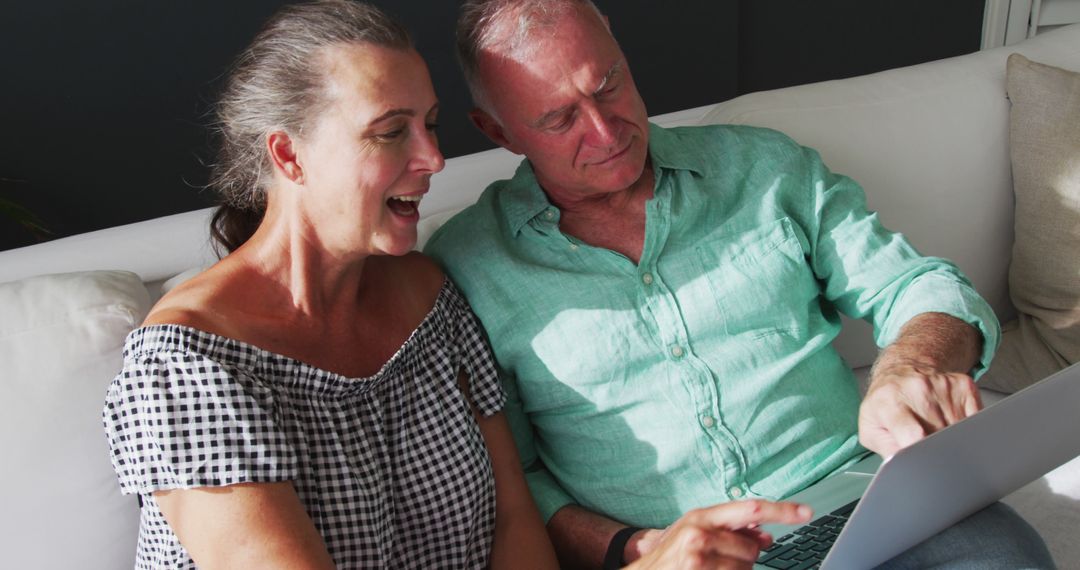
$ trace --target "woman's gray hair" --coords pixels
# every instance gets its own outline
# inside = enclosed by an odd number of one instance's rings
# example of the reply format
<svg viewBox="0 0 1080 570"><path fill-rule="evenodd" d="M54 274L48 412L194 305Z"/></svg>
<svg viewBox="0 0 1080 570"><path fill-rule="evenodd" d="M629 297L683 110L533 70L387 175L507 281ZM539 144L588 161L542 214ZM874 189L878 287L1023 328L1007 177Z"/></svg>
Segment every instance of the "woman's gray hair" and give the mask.
<svg viewBox="0 0 1080 570"><path fill-rule="evenodd" d="M537 30L554 24L556 20L570 9L585 7L595 12L600 18L604 16L591 0L465 0L460 9L456 33L458 59L475 105L494 116L494 111L486 97L479 75L479 61L481 54L485 51L498 49L499 53L528 56L527 51L535 47L535 43L530 41Z"/></svg>
<svg viewBox="0 0 1080 570"><path fill-rule="evenodd" d="M215 218L212 230L215 238L231 252L253 233L266 207L266 194L273 167L266 149L266 135L277 130L300 136L327 105L324 70L319 58L332 46L362 43L405 50L413 48L408 32L397 22L373 6L348 0L319 0L314 2L285 6L272 16L252 42L235 60L216 109L216 131L220 139L217 160L211 167L210 186L221 196L222 206ZM230 210L234 218L248 218L239 225L254 226L236 231L228 219Z"/></svg>

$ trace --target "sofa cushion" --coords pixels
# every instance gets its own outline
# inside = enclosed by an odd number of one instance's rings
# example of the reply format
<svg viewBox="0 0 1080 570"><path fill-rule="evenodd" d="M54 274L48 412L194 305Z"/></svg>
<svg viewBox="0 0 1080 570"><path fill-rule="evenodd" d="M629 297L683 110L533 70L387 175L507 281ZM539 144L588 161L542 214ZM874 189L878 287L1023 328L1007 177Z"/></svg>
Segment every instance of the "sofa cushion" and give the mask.
<svg viewBox="0 0 1080 570"><path fill-rule="evenodd" d="M122 497L109 458L101 417L105 390L122 365L122 344L127 333L143 320L149 308L149 296L139 277L129 272L103 271L42 276L0 284L0 388L5 404L0 420L0 501L5 515L0 518L0 535L9 538L0 552L0 568L129 568L133 567L140 509L134 497Z"/></svg>
<svg viewBox="0 0 1080 570"><path fill-rule="evenodd" d="M999 229L1011 225L1011 189L1008 178L1007 103L1003 95L1004 56L982 52L969 57L951 59L859 77L755 94L720 104L703 121L754 125L777 129L806 146L816 149L832 171L850 176L865 189L869 207L877 212L886 228L903 233L922 254L944 257L957 263L999 315L1011 309L1006 288L1007 259L1012 237ZM854 368L873 364L878 352L870 324L845 317L842 332L834 344L847 363Z"/></svg>
<svg viewBox="0 0 1080 570"><path fill-rule="evenodd" d="M1010 113L1010 147L1016 201L1015 236L1009 273L1010 296L1019 314L1016 320L1006 324L1000 349L990 371L982 381L987 387L1010 392L1022 388L1080 359L1080 73L1034 62L1014 53L1007 61L1007 89L1012 105Z"/></svg>
<svg viewBox="0 0 1080 570"><path fill-rule="evenodd" d="M1080 24L1047 32L1016 45L859 77L750 94L718 104L700 122L747 124L778 129L804 145L815 148L833 171L851 176L864 187L870 208L878 212L885 227L905 234L921 253L953 259L1004 321L1016 315L1007 290L1008 259L1012 246L1013 200L1008 143L1009 104L1005 96L1005 61L1011 52L1021 52L1031 58L1072 69L1080 68ZM868 324L844 318L844 329L834 345L852 368L872 364L878 353Z"/></svg>

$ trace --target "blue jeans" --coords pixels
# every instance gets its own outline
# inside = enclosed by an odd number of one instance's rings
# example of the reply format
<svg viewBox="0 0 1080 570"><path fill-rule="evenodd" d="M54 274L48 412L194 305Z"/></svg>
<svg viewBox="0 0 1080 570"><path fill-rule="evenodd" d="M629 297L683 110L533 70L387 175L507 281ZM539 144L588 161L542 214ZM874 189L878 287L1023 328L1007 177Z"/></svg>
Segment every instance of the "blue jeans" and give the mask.
<svg viewBox="0 0 1080 570"><path fill-rule="evenodd" d="M961 569L981 570L992 569L1012 570L1023 569L1052 569L1056 566L1043 541L1036 531L1010 507L1000 502L993 504L919 544L877 568L886 570Z"/></svg>

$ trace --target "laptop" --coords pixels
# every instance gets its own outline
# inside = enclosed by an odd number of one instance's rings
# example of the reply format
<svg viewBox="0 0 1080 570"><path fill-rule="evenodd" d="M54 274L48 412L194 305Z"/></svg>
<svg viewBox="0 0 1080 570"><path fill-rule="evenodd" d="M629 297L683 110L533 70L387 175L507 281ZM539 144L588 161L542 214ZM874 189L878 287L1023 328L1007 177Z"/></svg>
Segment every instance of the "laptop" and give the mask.
<svg viewBox="0 0 1080 570"><path fill-rule="evenodd" d="M767 525L763 527L777 538L774 545L761 553L755 568L848 570L869 569L884 562L1007 495L1080 454L1080 362L1014 394L968 418L903 449L887 461L874 454L788 498L812 506L816 519L805 525Z"/></svg>

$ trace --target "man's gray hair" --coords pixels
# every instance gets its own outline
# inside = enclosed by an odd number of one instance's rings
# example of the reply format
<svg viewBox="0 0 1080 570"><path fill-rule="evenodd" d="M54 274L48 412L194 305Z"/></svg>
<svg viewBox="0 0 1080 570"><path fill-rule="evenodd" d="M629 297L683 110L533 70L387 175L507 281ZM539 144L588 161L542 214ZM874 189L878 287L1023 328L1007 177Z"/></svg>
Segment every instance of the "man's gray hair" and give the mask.
<svg viewBox="0 0 1080 570"><path fill-rule="evenodd" d="M479 60L483 52L497 49L501 54L527 57L536 44L530 41L538 30L554 24L558 18L571 9L587 8L593 11L602 19L603 15L591 0L466 0L462 4L457 25L457 43L458 59L475 105L494 116L494 112L487 97L479 75Z"/></svg>
<svg viewBox="0 0 1080 570"><path fill-rule="evenodd" d="M372 6L348 0L320 0L314 2L284 6L268 21L249 46L237 57L217 106L216 130L220 138L217 160L211 167L210 186L218 192L224 204L240 210L260 212L265 208L266 192L272 170L272 163L266 149L265 136L278 129L297 137L310 125L328 103L325 88L325 66L319 60L328 48L341 45L368 44L405 50L413 47L409 35L401 25Z"/></svg>

